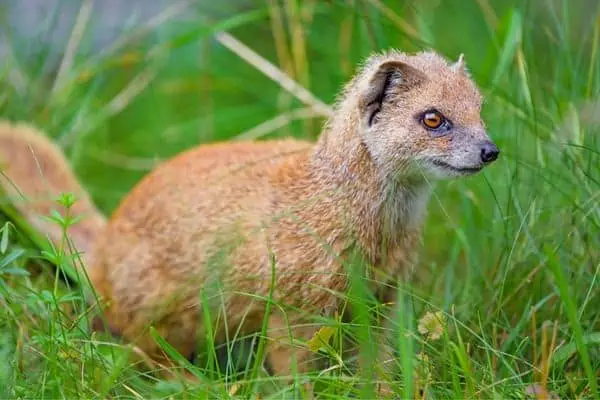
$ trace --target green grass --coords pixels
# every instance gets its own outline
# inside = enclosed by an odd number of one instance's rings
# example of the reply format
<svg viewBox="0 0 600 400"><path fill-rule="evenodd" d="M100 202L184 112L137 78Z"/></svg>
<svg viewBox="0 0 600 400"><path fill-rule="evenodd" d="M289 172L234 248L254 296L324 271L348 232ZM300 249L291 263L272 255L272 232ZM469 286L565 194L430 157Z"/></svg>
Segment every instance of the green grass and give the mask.
<svg viewBox="0 0 600 400"><path fill-rule="evenodd" d="M186 21L142 21L142 28L124 33L116 45L100 51L90 48L90 33L85 32L66 69L47 68L48 51L41 31L35 45L11 34L7 18L0 27L11 51L0 67L0 115L7 119L33 121L60 142L85 186L103 211L110 214L123 196L156 162L196 144L233 139L273 117L306 107L253 65L215 39L215 32L223 29L286 72L323 102L330 104L359 61L374 50L395 47L410 51L431 47L453 59L464 52L470 71L485 95L484 120L502 152L499 161L476 177L438 184L429 207L420 260L413 281L402 283L394 337L400 372L394 382L400 396L435 398L522 398L536 384L563 398L597 398L600 366L600 112L600 10L597 2L584 0L522 1L517 0L395 1L389 0L271 1L236 6L234 1L186 8ZM40 236L23 226L8 206L3 206L0 236L0 359L0 398L227 398L232 393L250 398L260 391L262 398L291 398L306 377L298 375L294 386L268 375L255 359L239 356L243 349L216 349L209 343L195 366L173 353L178 368L171 380L152 372L125 343L89 332L82 287L47 260L60 262L61 249L50 249ZM373 311L379 308L359 289L352 300L361 312L352 324L333 319L321 322L329 342L320 347L330 367L313 378L323 398L370 397L368 366L375 362L368 344L374 330ZM322 118L293 120L272 131L251 131L262 139L289 136L317 138ZM441 311L445 321L442 337L436 341L418 331L419 319L427 313ZM361 348L358 364L339 355L348 345ZM227 360L241 362L240 374L222 362ZM45 30L52 31L56 23L49 15ZM184 369L197 379L183 379ZM341 332L351 340L341 341Z"/></svg>

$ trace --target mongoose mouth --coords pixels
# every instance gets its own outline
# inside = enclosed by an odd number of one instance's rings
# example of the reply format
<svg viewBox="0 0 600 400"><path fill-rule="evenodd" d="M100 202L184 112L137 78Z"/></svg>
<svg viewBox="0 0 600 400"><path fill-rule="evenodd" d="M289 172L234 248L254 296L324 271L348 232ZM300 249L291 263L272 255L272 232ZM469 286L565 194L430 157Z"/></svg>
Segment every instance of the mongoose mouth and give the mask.
<svg viewBox="0 0 600 400"><path fill-rule="evenodd" d="M474 167L456 167L449 164L443 161L437 159L433 159L432 161L435 166L441 167L445 169L465 174L471 174L476 173L482 170L483 169L483 165L478 166Z"/></svg>

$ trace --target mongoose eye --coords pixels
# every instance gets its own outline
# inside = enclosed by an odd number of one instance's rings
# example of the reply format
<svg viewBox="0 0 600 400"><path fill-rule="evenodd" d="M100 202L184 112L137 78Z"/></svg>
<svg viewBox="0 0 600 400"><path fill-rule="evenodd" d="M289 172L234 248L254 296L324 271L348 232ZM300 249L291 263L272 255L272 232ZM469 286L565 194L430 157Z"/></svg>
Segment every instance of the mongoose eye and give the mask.
<svg viewBox="0 0 600 400"><path fill-rule="evenodd" d="M435 130L440 128L446 121L445 117L437 111L429 111L424 113L421 119L422 123L426 128Z"/></svg>

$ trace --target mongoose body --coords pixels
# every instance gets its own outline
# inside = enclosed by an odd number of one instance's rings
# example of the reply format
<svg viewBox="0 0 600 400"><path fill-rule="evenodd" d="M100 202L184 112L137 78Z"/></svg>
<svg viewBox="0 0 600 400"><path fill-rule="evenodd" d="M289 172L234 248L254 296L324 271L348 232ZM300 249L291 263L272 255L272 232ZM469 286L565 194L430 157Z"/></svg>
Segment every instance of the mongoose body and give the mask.
<svg viewBox="0 0 600 400"><path fill-rule="evenodd" d="M454 65L432 52L409 55L395 51L371 57L344 90L316 145L292 139L257 143L246 142L204 145L182 154L158 167L136 186L105 225L91 204L83 208L97 223L71 232L75 242L90 250L86 259L94 287L106 303L105 315L110 328L157 358L161 350L147 332L151 325L184 356L189 357L205 334L203 313L209 312L218 340L224 340L228 333L260 331L267 298L272 294L275 301L287 306L285 314L276 310L269 317L270 340L267 349L273 372L288 375L293 351L300 367L308 368L309 351L284 344L288 336L287 323L291 323L293 339L309 339L317 328L303 324L309 316L338 308L349 281L343 260L353 251L358 251L372 276L372 289L380 299L393 299L393 284L414 265L426 205L433 180L473 174L495 159L499 151L489 139L480 118L481 96L464 68L462 58ZM57 176L71 174L65 162L51 153L40 170L53 182L68 181ZM17 164L32 156L42 139L27 135ZM11 176L10 163L7 175L32 197L40 191L28 185L15 169ZM0 134L0 143L15 134L16 129L4 128ZM79 186L58 184L52 187L81 192ZM11 154L20 152L13 139ZM9 158L2 148L0 157Z"/></svg>

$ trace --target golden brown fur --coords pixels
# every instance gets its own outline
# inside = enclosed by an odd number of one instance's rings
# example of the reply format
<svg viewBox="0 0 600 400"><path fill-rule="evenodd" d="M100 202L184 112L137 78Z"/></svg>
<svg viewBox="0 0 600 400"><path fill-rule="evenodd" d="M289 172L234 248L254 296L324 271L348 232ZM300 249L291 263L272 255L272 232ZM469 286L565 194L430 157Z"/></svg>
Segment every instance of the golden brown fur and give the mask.
<svg viewBox="0 0 600 400"><path fill-rule="evenodd" d="M36 228L47 235L55 244L63 240L61 227L44 219L54 208L64 214L55 200L61 192L67 190L77 196L78 200L72 210L73 215L80 215L84 219L72 227L71 234L77 236L77 248L84 252L89 252L98 234L105 226L105 219L93 204L88 194L80 185L59 148L47 139L33 127L22 123L14 124L0 121L0 186L6 193L11 202L30 222Z"/></svg>
<svg viewBox="0 0 600 400"><path fill-rule="evenodd" d="M480 159L482 141L489 141L480 118L481 96L460 62L453 66L435 53L421 53L411 56L397 51L371 57L340 97L333 115L316 144L293 140L205 145L187 152L158 167L125 198L103 230L101 218L85 196L79 210L90 214L97 240L88 261L94 286L107 303L106 316L111 327L155 357L160 357L159 348L147 333L151 324L182 354L189 357L204 336L202 312L210 309L218 340L239 330L247 332L260 330L273 270L275 274L274 300L287 306L285 315L277 308L270 317L268 353L274 373L288 374L293 350L287 342L286 320L293 324L293 339L309 339L317 329L303 325L308 315L336 310L349 282L343 261L354 249L362 255L374 280L373 289L381 299L392 300L394 291L386 288L414 265L424 212L433 179L471 174L484 166ZM21 128L4 125L0 131L0 156L17 165L7 173L29 195L37 195L38 175L25 160L11 158L14 148L22 146L11 133ZM45 152L46 140L27 137L37 142L33 152L44 160L41 170L55 182L50 188L82 192L58 154ZM433 107L444 113L453 123L452 135L438 137L427 132L419 122L418 114ZM299 346L294 353L301 369L308 368L309 351ZM45 213L48 208L24 209L24 213ZM75 242L87 243L73 231Z"/></svg>

